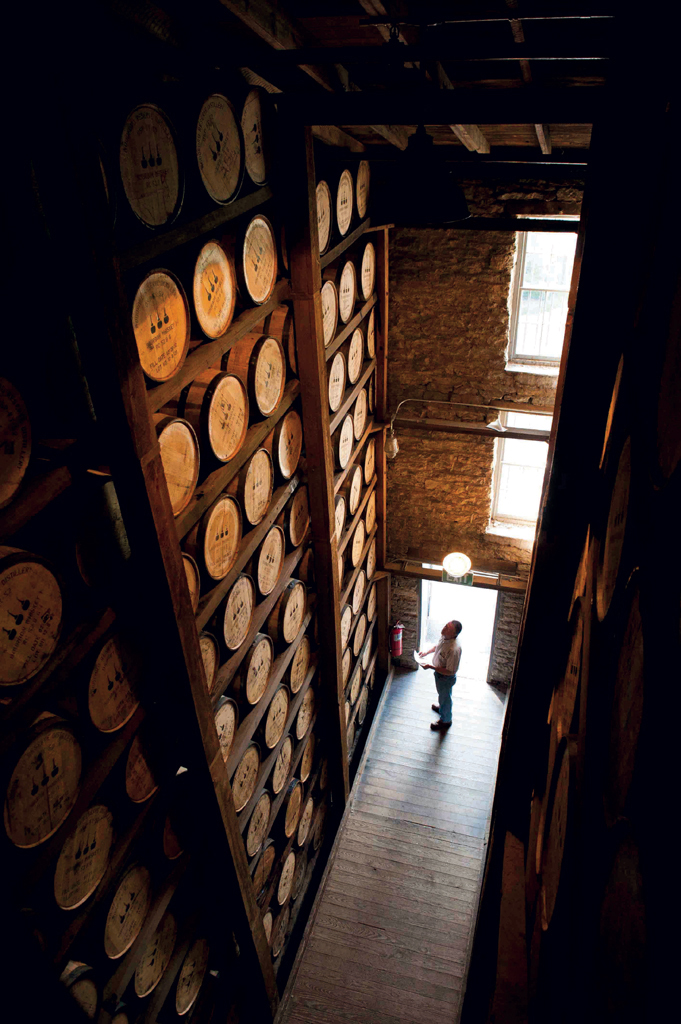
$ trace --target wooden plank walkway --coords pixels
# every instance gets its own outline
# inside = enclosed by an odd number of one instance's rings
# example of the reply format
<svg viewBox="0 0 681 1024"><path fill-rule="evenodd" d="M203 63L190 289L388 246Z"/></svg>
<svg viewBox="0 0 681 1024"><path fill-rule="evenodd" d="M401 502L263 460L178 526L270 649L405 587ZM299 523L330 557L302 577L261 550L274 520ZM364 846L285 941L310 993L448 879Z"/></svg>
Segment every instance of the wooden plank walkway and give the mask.
<svg viewBox="0 0 681 1024"><path fill-rule="evenodd" d="M443 736L428 729L435 716L429 705L437 699L432 673L419 670L396 675L384 702L349 814L345 820L308 936L276 1024L420 1024L431 1018L450 1024L458 1021L468 962L468 950L477 907L496 774L505 698L483 680L459 675L454 691L453 727Z"/></svg>

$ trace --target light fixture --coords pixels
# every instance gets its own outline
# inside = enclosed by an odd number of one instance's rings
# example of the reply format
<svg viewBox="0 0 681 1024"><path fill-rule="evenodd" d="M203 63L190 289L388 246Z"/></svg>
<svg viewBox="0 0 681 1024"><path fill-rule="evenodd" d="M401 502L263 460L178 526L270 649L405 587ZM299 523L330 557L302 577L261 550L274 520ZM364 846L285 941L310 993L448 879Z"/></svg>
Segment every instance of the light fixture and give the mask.
<svg viewBox="0 0 681 1024"><path fill-rule="evenodd" d="M470 571L472 564L471 560L465 553L459 552L451 552L444 557L443 562L443 567L450 576L459 577L466 575Z"/></svg>
<svg viewBox="0 0 681 1024"><path fill-rule="evenodd" d="M387 459L391 460L395 458L399 451L399 443L394 430L392 426L391 426L387 435L384 448L385 454Z"/></svg>

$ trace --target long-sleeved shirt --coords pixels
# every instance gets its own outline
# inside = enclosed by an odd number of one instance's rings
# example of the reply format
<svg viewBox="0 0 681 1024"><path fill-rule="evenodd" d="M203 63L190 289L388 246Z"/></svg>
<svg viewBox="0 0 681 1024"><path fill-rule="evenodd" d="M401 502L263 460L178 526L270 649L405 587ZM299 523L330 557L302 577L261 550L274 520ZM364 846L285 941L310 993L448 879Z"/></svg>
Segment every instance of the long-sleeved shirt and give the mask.
<svg viewBox="0 0 681 1024"><path fill-rule="evenodd" d="M441 638L437 645L433 656L432 663L435 669L442 675L456 675L459 666L461 655L461 647L456 639L449 639Z"/></svg>

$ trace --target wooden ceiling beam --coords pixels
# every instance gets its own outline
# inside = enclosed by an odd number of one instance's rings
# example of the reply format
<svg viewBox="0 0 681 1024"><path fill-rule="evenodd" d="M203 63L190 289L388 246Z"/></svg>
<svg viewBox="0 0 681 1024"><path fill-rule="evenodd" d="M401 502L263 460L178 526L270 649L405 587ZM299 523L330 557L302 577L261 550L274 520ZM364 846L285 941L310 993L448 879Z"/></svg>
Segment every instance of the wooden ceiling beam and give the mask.
<svg viewBox="0 0 681 1024"><path fill-rule="evenodd" d="M345 148L355 153L363 153L366 149L365 145L343 130L335 126L312 126L312 133L314 137L330 145Z"/></svg>
<svg viewBox="0 0 681 1024"><path fill-rule="evenodd" d="M416 64L438 60L450 62L471 63L511 62L523 59L550 62L561 61L565 62L582 61L596 64L609 59L609 54L601 45L583 44L578 47L555 44L540 46L527 44L523 38L520 49L517 44L494 43L463 46L459 43L453 44L446 41L436 44L431 42L396 46L389 45L303 46L296 48L282 48L272 57L274 66L285 68L307 64L322 67L334 64L372 66L382 67L387 65Z"/></svg>
<svg viewBox="0 0 681 1024"><path fill-rule="evenodd" d="M305 34L283 10L267 0L220 0L223 6L259 37L279 53L299 49L305 46L308 40ZM338 79L334 78L325 67L321 68L309 62L293 61L297 65L326 90L333 93L340 81L347 90L355 88L350 81L346 70L339 62L333 61ZM392 144L401 149L407 148L407 135L401 127L381 124L371 125L374 130ZM264 57L260 56L255 62L257 69ZM243 62L250 65L252 61L247 58Z"/></svg>
<svg viewBox="0 0 681 1024"><path fill-rule="evenodd" d="M547 124L535 124L534 126L541 151L543 155L550 155L552 152L552 144L550 130L550 126Z"/></svg>
<svg viewBox="0 0 681 1024"><path fill-rule="evenodd" d="M469 152L476 152L480 154L490 154L490 145L483 133L477 125L461 125L451 124L450 127L452 131L463 144Z"/></svg>

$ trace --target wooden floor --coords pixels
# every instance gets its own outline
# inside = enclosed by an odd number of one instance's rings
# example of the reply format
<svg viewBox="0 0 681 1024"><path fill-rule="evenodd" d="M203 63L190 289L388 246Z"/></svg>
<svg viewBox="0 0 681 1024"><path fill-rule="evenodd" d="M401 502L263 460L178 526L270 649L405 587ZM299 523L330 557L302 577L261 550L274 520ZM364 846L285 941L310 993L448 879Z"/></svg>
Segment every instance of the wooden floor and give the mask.
<svg viewBox="0 0 681 1024"><path fill-rule="evenodd" d="M449 1024L458 1020L467 967L468 948L478 900L504 711L504 696L481 679L460 676L454 689L453 727L443 736L428 729L435 716L429 707L436 698L432 672L418 671L396 675L382 709L350 812L346 819L289 996L282 1006L278 1024L420 1024L431 1019Z"/></svg>

